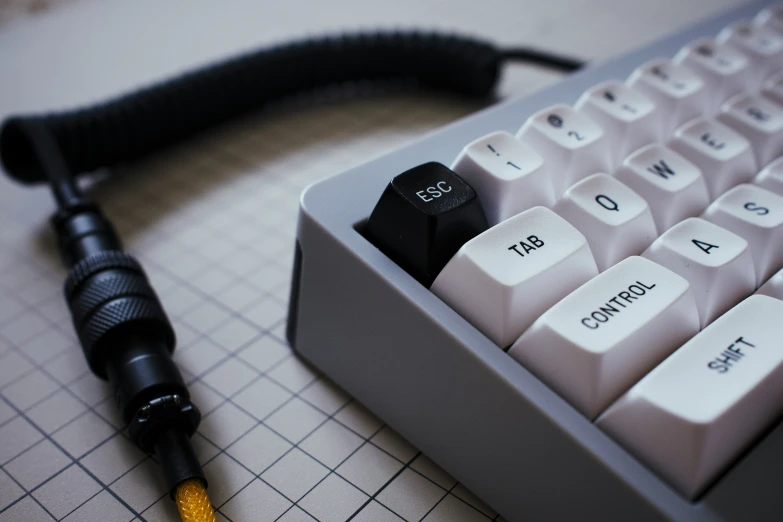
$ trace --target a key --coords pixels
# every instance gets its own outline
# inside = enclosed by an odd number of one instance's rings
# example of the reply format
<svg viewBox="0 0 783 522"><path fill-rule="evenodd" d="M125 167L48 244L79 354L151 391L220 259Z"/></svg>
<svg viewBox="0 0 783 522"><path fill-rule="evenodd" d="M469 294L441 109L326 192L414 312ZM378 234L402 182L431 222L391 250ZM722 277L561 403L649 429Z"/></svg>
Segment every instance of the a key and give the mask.
<svg viewBox="0 0 783 522"><path fill-rule="evenodd" d="M764 9L757 15L754 21L757 25L769 28L779 33L783 33L783 5L778 4Z"/></svg>
<svg viewBox="0 0 783 522"><path fill-rule="evenodd" d="M715 120L700 118L688 123L677 129L669 146L699 167L706 181L710 194L713 199L737 184L749 181L757 171L756 163L752 147L746 138L726 125Z"/></svg>
<svg viewBox="0 0 783 522"><path fill-rule="evenodd" d="M630 255L637 255L643 252L658 235L652 214L646 201L632 190L607 174L599 173L585 179L569 188L554 208L556 212L579 230L587 239L599 270L603 271Z"/></svg>
<svg viewBox="0 0 783 522"><path fill-rule="evenodd" d="M644 252L643 256L669 269L687 279L690 283L699 313L701 328L705 327L730 308L751 294L756 288L755 268L750 248L747 241L735 234L712 223L699 218L690 218L674 226L662 235Z"/></svg>
<svg viewBox="0 0 783 522"><path fill-rule="evenodd" d="M580 285L595 276L598 272L587 242L581 233L549 209L536 207L504 221L465 244L441 271L431 288L433 292L500 347L507 347L541 314Z"/></svg>
<svg viewBox="0 0 783 522"><path fill-rule="evenodd" d="M772 75L762 84L762 95L783 106L783 71L780 72Z"/></svg>
<svg viewBox="0 0 783 522"><path fill-rule="evenodd" d="M575 105L577 111L586 114L603 129L611 146L613 166L618 164L630 153L645 145L663 140L660 117L654 103L646 96L618 81L609 81L598 85L584 93Z"/></svg>
<svg viewBox="0 0 783 522"><path fill-rule="evenodd" d="M552 186L552 173L539 154L507 132L495 132L479 139L466 146L452 165L452 169L476 190L485 212L490 227L498 223L534 206L551 206L554 202L554 190Z"/></svg>
<svg viewBox="0 0 783 522"><path fill-rule="evenodd" d="M657 472L688 498L694 498L723 471L765 428L778 419L783 409L783 347L780 342L783 337L783 302L766 296L751 296L710 325L654 369L607 410L597 421L598 425Z"/></svg>
<svg viewBox="0 0 783 522"><path fill-rule="evenodd" d="M783 301L783 269L781 269L765 283L761 286L757 292L760 295L766 295Z"/></svg>
<svg viewBox="0 0 783 522"><path fill-rule="evenodd" d="M568 187L577 181L592 174L610 170L611 164L610 144L606 142L603 130L586 115L575 111L569 106L560 104L543 110L530 117L518 131L517 137L538 152L550 166L557 197Z"/></svg>
<svg viewBox="0 0 783 522"><path fill-rule="evenodd" d="M705 180L699 168L676 152L662 145L651 144L635 152L625 159L622 165L615 173L615 177L632 189L648 202L659 233L665 231L675 224L689 217L700 215L710 202L709 194Z"/></svg>
<svg viewBox="0 0 783 522"><path fill-rule="evenodd" d="M720 43L736 48L749 59L753 85L760 85L769 75L783 67L783 36L775 31L768 28L759 26L747 21L735 23L721 31L716 40Z"/></svg>
<svg viewBox="0 0 783 522"><path fill-rule="evenodd" d="M662 128L663 136L668 136L679 126L692 119L701 116L706 107L707 99L706 93L707 88L703 80L695 73L689 69L664 59L658 59L647 63L635 70L627 80L627 84L631 87L645 95L654 102L662 119Z"/></svg>
<svg viewBox="0 0 783 522"><path fill-rule="evenodd" d="M695 303L686 280L665 268L643 258L631 257L619 263L573 292L540 317L509 349L510 355L548 384L588 418L592 419L659 362L699 331L699 321Z"/></svg>
<svg viewBox="0 0 783 522"><path fill-rule="evenodd" d="M715 113L725 100L741 92L751 90L757 86L751 85L750 62L742 53L731 47L717 44L713 39L704 38L696 41L681 49L674 58L674 62L690 68L700 75L707 86L707 105L706 109L708 115Z"/></svg>
<svg viewBox="0 0 783 522"><path fill-rule="evenodd" d="M754 180L754 183L766 189L783 196L783 157L780 157L769 164L757 174Z"/></svg>
<svg viewBox="0 0 783 522"><path fill-rule="evenodd" d="M421 165L396 176L388 185L372 212L366 227L366 233L371 242L396 263L424 285L429 286L441 269L461 246L488 228L485 216L475 192L470 186L445 166L434 162Z"/></svg>
<svg viewBox="0 0 783 522"><path fill-rule="evenodd" d="M765 165L783 152L783 107L759 95L740 94L728 100L724 104L718 117L719 120L740 133L749 140L754 150L757 165Z"/></svg>
<svg viewBox="0 0 783 522"><path fill-rule="evenodd" d="M755 185L742 184L727 192L715 201L704 211L703 218L731 231L747 240L750 245L756 270L757 286L768 279L774 272L783 267L783 197Z"/></svg>

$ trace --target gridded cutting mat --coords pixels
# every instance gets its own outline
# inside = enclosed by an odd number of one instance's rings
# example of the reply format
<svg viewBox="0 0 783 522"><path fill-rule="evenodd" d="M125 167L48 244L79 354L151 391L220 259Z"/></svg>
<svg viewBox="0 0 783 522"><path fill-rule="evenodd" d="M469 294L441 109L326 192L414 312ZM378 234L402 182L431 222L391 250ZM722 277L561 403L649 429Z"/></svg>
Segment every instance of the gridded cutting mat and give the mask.
<svg viewBox="0 0 783 522"><path fill-rule="evenodd" d="M320 107L297 107L294 115L269 123L251 122L139 165L98 186L94 195L117 226L128 250L140 257L172 320L179 339L175 357L205 418L193 441L208 478L212 500L226 519L236 521L282 520L358 521L495 521L496 514L371 413L291 352L283 338L298 198L306 184L348 168L477 108L459 101L398 97ZM0 520L127 521L136 518L152 521L178 521L153 459L136 450L122 429L109 388L88 371L72 330L61 293L63 277L45 222L48 195L4 184L0 270Z"/></svg>
<svg viewBox="0 0 783 522"><path fill-rule="evenodd" d="M431 97L387 96L370 101L294 103L120 172L94 187L94 195L117 226L128 250L141 259L175 326L178 337L176 359L205 418L193 441L210 483L210 495L224 521L482 521L502 519L376 417L292 353L283 336L299 192L309 183L376 157L479 107L462 101ZM0 113L86 103L166 75L176 70L295 35L369 25L461 28L503 42L535 42L542 47L599 58L640 43L736 0L640 3L611 0L587 3L570 0L525 3L490 0L481 3L408 0L371 4L365 0L337 0L319 5L298 0L275 4L246 0L232 10L207 2L139 0L132 2L81 0L55 10L54 16L25 17L26 28L8 23L0 32ZM106 386L89 372L74 336L61 291L64 277L46 221L54 206L46 189L23 189L0 177L0 521L178 521L173 503L166 497L157 464L130 444ZM558 76L519 70L507 76L501 92L524 94ZM135 44L140 27L153 53Z"/></svg>

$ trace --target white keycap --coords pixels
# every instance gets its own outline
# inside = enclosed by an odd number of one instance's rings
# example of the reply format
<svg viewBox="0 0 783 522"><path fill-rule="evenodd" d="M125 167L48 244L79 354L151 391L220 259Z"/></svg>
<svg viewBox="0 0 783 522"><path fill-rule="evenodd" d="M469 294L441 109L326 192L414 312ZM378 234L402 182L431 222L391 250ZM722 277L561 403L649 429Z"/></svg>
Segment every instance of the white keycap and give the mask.
<svg viewBox="0 0 783 522"><path fill-rule="evenodd" d="M754 183L779 195L783 195L783 156L770 163L755 176Z"/></svg>
<svg viewBox="0 0 783 522"><path fill-rule="evenodd" d="M711 198L715 198L733 186L751 180L757 170L754 154L749 141L739 133L716 120L700 118L692 121L677 129L669 146L699 167L702 172L708 187Z"/></svg>
<svg viewBox="0 0 783 522"><path fill-rule="evenodd" d="M712 481L769 425L779 418L783 405L783 346L780 341L783 336L783 302L764 296L752 296L724 315L675 352L626 393L597 420L598 425L644 461L687 497L694 498Z"/></svg>
<svg viewBox="0 0 783 522"><path fill-rule="evenodd" d="M442 270L430 288L433 292L500 347L507 347L542 313L573 290L596 275L598 271L586 240L581 233L549 209L542 207L535 207L498 224L465 244Z"/></svg>
<svg viewBox="0 0 783 522"><path fill-rule="evenodd" d="M658 234L649 206L646 201L632 190L607 174L600 173L591 176L577 183L568 189L554 208L556 212L579 230L587 239L599 270L603 271L629 256L639 254L651 244Z"/></svg>
<svg viewBox="0 0 783 522"><path fill-rule="evenodd" d="M686 280L661 266L640 257L631 257L616 265L576 290L544 314L514 344L508 353L549 385L588 418L592 419L658 363L699 331L699 321L695 303Z"/></svg>
<svg viewBox="0 0 783 522"><path fill-rule="evenodd" d="M783 33L783 5L777 4L764 9L756 16L755 20L756 24L777 31L775 32Z"/></svg>
<svg viewBox="0 0 783 522"><path fill-rule="evenodd" d="M707 114L716 112L725 100L737 94L758 87L751 84L752 78L749 60L742 53L731 47L717 44L714 40L707 38L702 38L686 46L675 56L674 61L691 69L701 76L707 86L707 95L708 99Z"/></svg>
<svg viewBox="0 0 783 522"><path fill-rule="evenodd" d="M771 74L783 68L783 36L775 31L766 27L762 27L747 21L742 21L725 28L717 37L718 42L735 48L749 59L753 86L759 85Z"/></svg>
<svg viewBox="0 0 783 522"><path fill-rule="evenodd" d="M676 152L662 145L654 144L642 148L626 158L622 165L615 173L615 177L632 189L648 202L659 234L687 217L700 215L710 202L709 193L706 183L699 168Z"/></svg>
<svg viewBox="0 0 783 522"><path fill-rule="evenodd" d="M783 267L783 197L760 187L749 184L742 184L727 192L711 204L704 213L704 218L746 239L750 245L756 270L757 286L768 279L774 272Z"/></svg>
<svg viewBox="0 0 783 522"><path fill-rule="evenodd" d="M451 168L473 187L480 199L490 226L498 223L534 206L552 206L554 202L554 191L551 180L552 174L541 156L528 145L523 143L507 132L494 132L475 141L466 146L457 158Z"/></svg>
<svg viewBox="0 0 783 522"><path fill-rule="evenodd" d="M783 152L783 107L759 95L740 94L725 102L718 117L719 120L740 133L749 140L754 150L757 165L765 165L778 156Z"/></svg>
<svg viewBox="0 0 783 522"><path fill-rule="evenodd" d="M594 87L583 94L575 105L576 110L586 114L596 122L604 131L611 146L612 156L612 165L618 165L630 153L645 145L663 140L660 116L654 104L648 97L618 81L608 81Z"/></svg>
<svg viewBox="0 0 783 522"><path fill-rule="evenodd" d="M644 94L654 102L662 119L663 136L667 136L682 124L694 118L701 116L706 108L708 99L706 94L707 88L704 82L696 73L685 67L675 64L668 60L658 59L644 64L633 72L627 81L628 85Z"/></svg>
<svg viewBox="0 0 783 522"><path fill-rule="evenodd" d="M769 296L783 301L783 268L773 276L765 283L760 287L756 294Z"/></svg>
<svg viewBox="0 0 783 522"><path fill-rule="evenodd" d="M690 218L674 226L662 235L644 252L643 256L669 269L685 278L690 282L699 312L701 328L713 321L730 308L751 294L756 289L756 279L753 259L748 242L739 236L714 224L699 218Z"/></svg>
<svg viewBox="0 0 783 522"><path fill-rule="evenodd" d="M762 95L779 104L783 104L783 71L771 76L765 81L762 87Z"/></svg>
<svg viewBox="0 0 783 522"><path fill-rule="evenodd" d="M557 174L553 176L553 182L558 196L568 187L577 181L597 172L608 171L611 165L610 144L606 142L603 130L586 115L574 111L570 106L560 104L543 110L530 117L517 133L517 137L537 151L549 165L552 172Z"/></svg>

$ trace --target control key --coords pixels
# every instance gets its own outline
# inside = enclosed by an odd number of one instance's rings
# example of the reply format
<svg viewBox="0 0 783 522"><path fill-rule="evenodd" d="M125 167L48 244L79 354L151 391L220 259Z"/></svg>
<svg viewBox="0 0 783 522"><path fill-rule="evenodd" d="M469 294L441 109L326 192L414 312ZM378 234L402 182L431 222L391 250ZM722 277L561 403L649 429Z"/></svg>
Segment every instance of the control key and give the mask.
<svg viewBox="0 0 783 522"><path fill-rule="evenodd" d="M667 269L641 257L632 256L615 265L575 290L543 314L510 348L509 355L539 377L590 419L595 417L650 370L700 330L698 312L688 281Z"/></svg>

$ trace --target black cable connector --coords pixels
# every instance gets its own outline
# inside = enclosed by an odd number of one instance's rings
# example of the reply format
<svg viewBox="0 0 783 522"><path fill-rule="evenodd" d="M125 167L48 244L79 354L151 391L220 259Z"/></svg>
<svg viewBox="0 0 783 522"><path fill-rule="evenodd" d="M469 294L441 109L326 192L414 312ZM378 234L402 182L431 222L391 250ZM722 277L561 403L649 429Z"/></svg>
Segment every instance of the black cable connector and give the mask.
<svg viewBox="0 0 783 522"><path fill-rule="evenodd" d="M190 438L198 426L201 416L199 410L191 403L189 394L181 375L171 357L175 344L175 334L159 300L138 262L122 250L114 230L95 205L83 202L76 206L58 211L52 219L63 261L71 267L65 283L65 294L75 328L90 368L98 376L109 381L117 404L129 429L129 435L141 450L158 456L172 498L178 485L188 479L200 479L206 487L206 479L190 444Z"/></svg>

